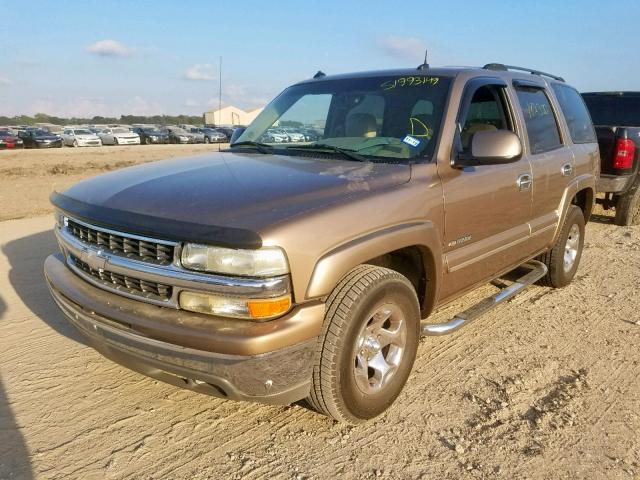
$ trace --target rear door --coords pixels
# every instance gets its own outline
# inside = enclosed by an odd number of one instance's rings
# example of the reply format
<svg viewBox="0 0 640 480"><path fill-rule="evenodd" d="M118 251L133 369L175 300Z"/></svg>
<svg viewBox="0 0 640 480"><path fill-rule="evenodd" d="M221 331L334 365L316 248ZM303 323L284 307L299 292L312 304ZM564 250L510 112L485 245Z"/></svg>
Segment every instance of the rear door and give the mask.
<svg viewBox="0 0 640 480"><path fill-rule="evenodd" d="M532 196L531 189L531 167L526 156L522 156L517 162L500 165L484 165L460 169L454 168L449 164L439 164L438 172L442 181L445 207L445 246L446 272L441 293L441 301L445 301L460 291L468 289L493 277L516 264L528 253L522 247L529 237ZM509 130L518 134L518 130L507 85L502 79L473 79L467 85L463 94L457 125L458 131L453 155L468 154L474 133L485 130Z"/></svg>
<svg viewBox="0 0 640 480"><path fill-rule="evenodd" d="M514 85L526 133L524 149L530 160L533 177L533 199L531 225L532 244L537 249L544 249L552 240L561 215L559 208L567 188L575 176L574 158L570 144L564 137L558 119L559 115L544 84L538 84L527 81L514 80Z"/></svg>

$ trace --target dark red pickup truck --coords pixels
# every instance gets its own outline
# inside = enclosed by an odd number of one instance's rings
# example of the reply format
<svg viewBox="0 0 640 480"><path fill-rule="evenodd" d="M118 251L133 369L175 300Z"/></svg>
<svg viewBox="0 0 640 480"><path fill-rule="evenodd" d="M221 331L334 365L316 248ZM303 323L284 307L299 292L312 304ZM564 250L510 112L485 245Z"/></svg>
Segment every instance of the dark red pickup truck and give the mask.
<svg viewBox="0 0 640 480"><path fill-rule="evenodd" d="M598 192L603 194L597 200L606 209L615 208L615 224L623 226L640 224L640 163L639 159L640 143L640 92L594 92L582 94L590 112L595 127L601 155L601 175L598 185Z"/></svg>

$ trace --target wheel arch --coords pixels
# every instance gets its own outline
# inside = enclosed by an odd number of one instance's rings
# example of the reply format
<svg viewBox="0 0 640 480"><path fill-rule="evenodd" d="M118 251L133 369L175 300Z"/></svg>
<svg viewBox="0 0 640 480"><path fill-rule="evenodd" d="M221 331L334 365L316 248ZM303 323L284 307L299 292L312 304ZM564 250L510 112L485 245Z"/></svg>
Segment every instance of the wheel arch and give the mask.
<svg viewBox="0 0 640 480"><path fill-rule="evenodd" d="M433 222L415 222L386 228L355 239L334 249L322 256L315 266L306 291L306 299L328 296L344 276L355 267L364 264L371 264L392 269L406 276L414 286L423 314L428 314L433 308L439 287L442 270L441 259L440 235Z"/></svg>
<svg viewBox="0 0 640 480"><path fill-rule="evenodd" d="M577 191L570 203L577 206L582 210L586 224L587 224L592 214L595 202L595 192L593 188L587 187Z"/></svg>

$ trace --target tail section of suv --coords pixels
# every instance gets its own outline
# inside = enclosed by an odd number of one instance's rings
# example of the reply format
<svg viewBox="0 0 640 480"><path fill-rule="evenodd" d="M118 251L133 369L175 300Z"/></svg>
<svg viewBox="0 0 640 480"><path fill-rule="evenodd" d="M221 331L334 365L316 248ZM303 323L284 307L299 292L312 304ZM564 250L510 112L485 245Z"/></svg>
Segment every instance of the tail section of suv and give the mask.
<svg viewBox="0 0 640 480"><path fill-rule="evenodd" d="M288 87L245 130L236 132L231 148L219 153L128 168L89 179L51 197L57 209L56 233L62 252L47 259L44 270L54 299L70 319L104 355L150 376L183 387L224 398L282 404L304 399L316 410L344 422L358 423L381 414L399 396L412 368L420 336L451 333L532 282L558 288L569 284L579 267L585 228L593 207L600 155L590 122L574 121L580 111L579 94L557 77L493 64L484 68L423 68L322 76ZM425 321L434 309L522 265L521 278L502 292L443 324ZM280 136L280 125L298 125L314 132L313 140Z"/></svg>

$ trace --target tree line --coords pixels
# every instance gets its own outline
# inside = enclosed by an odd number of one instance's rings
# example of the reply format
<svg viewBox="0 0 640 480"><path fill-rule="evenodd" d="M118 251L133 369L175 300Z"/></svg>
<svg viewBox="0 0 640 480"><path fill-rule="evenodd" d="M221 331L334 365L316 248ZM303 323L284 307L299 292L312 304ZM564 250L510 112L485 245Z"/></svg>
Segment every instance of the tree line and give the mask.
<svg viewBox="0 0 640 480"><path fill-rule="evenodd" d="M127 115L122 115L118 118L112 117L95 116L91 118L81 118L77 117L65 118L50 115L43 113L38 113L33 116L21 115L10 117L4 116L0 116L0 125L4 126L15 125L33 125L37 123L49 123L57 125L107 124L156 124L161 125L184 124L200 124L204 123L203 116L181 115L157 115L149 116Z"/></svg>

